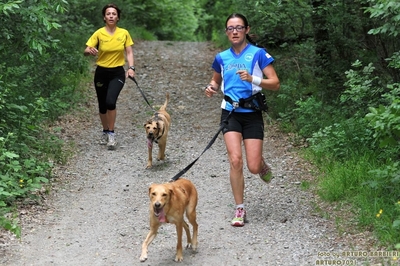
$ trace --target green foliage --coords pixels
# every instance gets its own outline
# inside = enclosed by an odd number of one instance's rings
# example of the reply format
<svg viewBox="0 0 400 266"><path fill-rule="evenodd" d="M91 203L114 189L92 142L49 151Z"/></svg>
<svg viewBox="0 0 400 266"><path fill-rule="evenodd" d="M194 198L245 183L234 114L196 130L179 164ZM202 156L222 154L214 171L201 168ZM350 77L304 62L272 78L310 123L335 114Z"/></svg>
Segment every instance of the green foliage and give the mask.
<svg viewBox="0 0 400 266"><path fill-rule="evenodd" d="M65 11L66 2L61 0L45 1L16 1L10 2L0 7L0 9L4 14L0 19L2 25L4 29L0 35L4 41L4 48L8 48L12 50L25 48L29 52L24 53L8 54L16 59L33 60L35 56L39 56L44 55L49 48L55 46L58 40L52 38L50 32L61 27L56 17L51 15L51 13L61 13ZM10 20L13 23L5 23ZM53 12L48 12L50 10Z"/></svg>
<svg viewBox="0 0 400 266"><path fill-rule="evenodd" d="M257 35L260 43L268 48L272 46L279 45L285 47L290 44L295 42L299 37L305 40L311 35L312 31L310 20L312 12L311 6L305 1L281 1L277 0L273 1L263 0L251 1L239 0L240 13L242 13L247 17L252 28L251 32Z"/></svg>
<svg viewBox="0 0 400 266"><path fill-rule="evenodd" d="M331 117L335 110L330 106L324 105L324 103L316 99L316 97L310 97L303 100L299 100L296 102L297 108L293 108L293 115L297 117L294 122L295 127L300 135L304 137L310 137L313 133L330 124L334 121Z"/></svg>
<svg viewBox="0 0 400 266"><path fill-rule="evenodd" d="M358 154L353 154L346 156L346 160L340 161L339 160L319 161L318 166L320 167L321 177L319 178L318 193L322 199L331 202L348 202L352 204L354 211L358 220L357 224L364 227L372 228L383 244L392 246L396 244L400 236L400 231L398 225L400 218L399 210L397 205L399 200L397 195L400 195L400 168L397 162L388 163L387 165L381 166L381 162L376 160L374 153L370 152L362 155Z"/></svg>
<svg viewBox="0 0 400 266"><path fill-rule="evenodd" d="M319 164L322 173L327 173L320 177L318 194L324 199L331 202L341 200L350 199L360 192L362 184L368 180L369 175L369 171L373 169L373 165L370 160L371 156L370 154L358 155L353 154L346 156L347 160L345 161L338 161L332 160L323 162L322 160Z"/></svg>
<svg viewBox="0 0 400 266"><path fill-rule="evenodd" d="M3 13L4 15L9 16L11 14L13 14L21 7L18 5L22 3L22 0L18 0L20 1L10 1L7 3L0 3L0 9Z"/></svg>
<svg viewBox="0 0 400 266"><path fill-rule="evenodd" d="M389 102L389 104L385 106L381 104L378 108L372 107L369 108L370 112L366 116L375 132L374 131L374 136L375 140L379 142L381 148L391 146L396 148L396 151L400 151L400 84L394 84L389 86L392 90L388 93L383 95Z"/></svg>
<svg viewBox="0 0 400 266"><path fill-rule="evenodd" d="M295 99L300 98L299 91L296 89L298 85L298 81L294 80L289 80L288 82L282 83L280 89L278 93L273 93L268 91L264 91L267 97L267 102L269 106L269 114L273 117L277 118L282 124L291 129L291 132L294 128L293 122L292 120L295 116L294 112L294 108L296 107L295 103Z"/></svg>
<svg viewBox="0 0 400 266"><path fill-rule="evenodd" d="M215 31L221 33L223 28L223 23L222 18L225 14L219 14L221 11L225 12L229 10L218 9L214 6L220 1L199 0L198 3L199 8L197 12L195 12L198 20L198 26L195 33L196 37L199 41L214 40L215 42L218 38L213 38L213 34ZM230 5L231 1L227 1L226 5ZM221 35L221 39L224 39L223 36ZM222 46L225 47L227 46Z"/></svg>
<svg viewBox="0 0 400 266"><path fill-rule="evenodd" d="M314 133L311 137L307 139L310 145L310 151L312 151L318 161L323 162L327 160L336 160L340 162L347 160L349 156L352 156L356 154L363 154L368 152L375 148L372 135L372 131L367 127L367 123L362 119L351 118L346 120L342 120L325 127Z"/></svg>
<svg viewBox="0 0 400 266"><path fill-rule="evenodd" d="M0 45L0 52L3 59L0 65L0 110L8 115L0 117L0 175L0 226L12 231L17 235L21 233L12 213L14 211L16 202L23 198L35 198L37 192L42 186L50 181L53 163L62 161L64 157L62 153L62 141L51 134L46 128L47 124L69 110L72 105L82 98L80 92L76 90L80 79L87 70L87 61L83 59L82 52L76 50L76 40L80 38L80 34L68 32L60 33L63 24L66 28L72 28L72 22L63 16L67 10L67 1L11 1L0 5L0 20L4 29L0 34L2 41Z"/></svg>
<svg viewBox="0 0 400 266"><path fill-rule="evenodd" d="M393 197L397 197L399 192L400 178L400 166L398 162L395 162L390 164L382 166L382 167L370 170L368 174L370 178L361 185L363 185L375 190L379 194L389 194Z"/></svg>
<svg viewBox="0 0 400 266"><path fill-rule="evenodd" d="M136 2L126 1L120 1L119 7L123 10L122 14L129 13L123 17L121 25L129 29L136 26L144 28L148 31L156 36L160 40L194 41L196 40L196 36L194 34L198 26L197 12L201 11L196 0L182 0L178 1L168 0L161 1L155 0L141 0Z"/></svg>
<svg viewBox="0 0 400 266"><path fill-rule="evenodd" d="M377 213L376 218L372 221L378 234L383 243L396 244L398 241L400 236L399 223L400 213L398 196L400 192L400 166L398 162L393 162L370 171L369 174L370 179L365 181L363 184L363 188L370 193L374 193L371 195L376 195L377 202L374 203L374 207L370 207ZM380 195L386 195L383 197Z"/></svg>
<svg viewBox="0 0 400 266"><path fill-rule="evenodd" d="M347 80L344 85L347 87L343 92L340 97L340 101L343 107L345 107L346 113L345 115L361 117L365 115L368 109L368 106L380 104L381 100L380 96L384 91L384 89L379 81L379 77L372 74L375 69L371 62L370 64L359 71L351 69L345 72ZM357 60L353 65L353 67L358 68L362 68L362 63Z"/></svg>
<svg viewBox="0 0 400 266"><path fill-rule="evenodd" d="M372 36L375 38L374 42L382 45L377 47L376 52L378 58L385 58L384 64L381 60L385 72L392 76L394 80L398 82L400 79L399 56L400 44L397 36L399 32L400 15L400 5L398 1L386 0L380 0L376 1L370 1L371 5L365 9L365 12L370 14L371 21L374 22L368 32ZM389 67L395 67L397 71L387 67L386 62L389 62Z"/></svg>
<svg viewBox="0 0 400 266"><path fill-rule="evenodd" d="M0 212L0 226L5 229L8 230L13 233L19 238L21 237L21 228L16 221L16 215L15 215L10 219L5 218ZM2 207L4 207L0 205L0 209Z"/></svg>
<svg viewBox="0 0 400 266"><path fill-rule="evenodd" d="M35 196L34 192L42 187L42 184L48 182L48 175L52 165L49 163L39 161L33 157L27 157L23 158L13 150L13 146L18 138L12 133L8 133L6 137L0 137L0 218L0 226L11 231L19 237L20 235L20 228L15 221L8 220L4 215L8 213L13 208L10 208L14 201L20 198L31 197Z"/></svg>
<svg viewBox="0 0 400 266"><path fill-rule="evenodd" d="M302 42L303 46L291 45L289 41L283 44L274 54L277 59L275 67L281 80L281 89L278 94L270 96L269 100L275 110L279 110L278 117L285 127L294 130L302 136L307 138L309 145L308 152L323 174L319 182L319 193L325 200L350 202L359 211L355 212L362 226L373 226L378 237L385 243L398 244L400 216L393 203L398 201L399 189L398 179L400 166L395 161L399 159L400 150L399 141L399 84L399 44L394 37L398 28L398 3L391 1L361 1L357 3L331 1L333 8L326 6L322 7L327 17L330 41L330 56L336 70L332 72L338 78L326 79L323 72L330 69L318 68L313 72L315 57L312 43ZM349 16L350 10L362 10L354 7L359 4L367 7L366 2L372 3L366 12L377 12L368 19L355 11ZM384 208L384 215L377 219L376 215L380 209ZM372 28L373 24L378 29L369 31L373 36L362 33ZM385 8L394 10L385 12ZM326 92L335 89L335 93ZM253 12L260 12L256 8Z"/></svg>
<svg viewBox="0 0 400 266"><path fill-rule="evenodd" d="M386 34L390 36L397 37L399 33L400 23L400 4L398 1L384 0L377 1L370 1L375 3L374 5L366 9L366 12L370 13L370 17L380 19L385 22L384 24L374 29L370 29L368 33L373 35L380 34Z"/></svg>
<svg viewBox="0 0 400 266"><path fill-rule="evenodd" d="M400 51L396 52L395 51L391 57L386 59L387 63L388 61L388 66L389 68L400 69Z"/></svg>
<svg viewBox="0 0 400 266"><path fill-rule="evenodd" d="M155 34L147 30L143 27L134 27L134 29L130 30L132 37L134 40L138 39L150 41L155 41L157 40L157 36L155 36Z"/></svg>

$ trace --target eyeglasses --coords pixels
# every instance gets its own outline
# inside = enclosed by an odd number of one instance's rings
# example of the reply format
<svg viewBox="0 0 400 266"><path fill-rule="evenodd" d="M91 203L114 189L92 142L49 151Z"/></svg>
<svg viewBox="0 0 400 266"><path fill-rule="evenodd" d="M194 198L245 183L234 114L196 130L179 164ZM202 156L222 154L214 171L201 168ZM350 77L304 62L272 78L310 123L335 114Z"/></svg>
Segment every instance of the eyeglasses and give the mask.
<svg viewBox="0 0 400 266"><path fill-rule="evenodd" d="M243 26L239 26L233 27L234 26L230 26L226 28L226 31L230 33L234 32L235 29L237 32L241 32L247 27Z"/></svg>

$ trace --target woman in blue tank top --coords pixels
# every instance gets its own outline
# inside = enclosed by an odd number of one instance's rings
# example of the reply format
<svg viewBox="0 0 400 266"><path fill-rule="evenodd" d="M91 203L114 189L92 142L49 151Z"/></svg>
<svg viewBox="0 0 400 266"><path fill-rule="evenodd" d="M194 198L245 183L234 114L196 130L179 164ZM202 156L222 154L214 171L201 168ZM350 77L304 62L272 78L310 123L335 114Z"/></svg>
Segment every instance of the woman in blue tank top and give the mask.
<svg viewBox="0 0 400 266"><path fill-rule="evenodd" d="M236 206L234 218L231 223L232 226L244 226L246 219L246 211L244 205L244 182L242 148L242 140L246 155L247 166L250 172L259 175L262 180L268 183L273 178L270 166L265 161L262 154L263 149L264 125L262 111L233 105L241 99L245 99L262 91L262 89L275 91L279 90L280 82L273 66L274 58L263 48L255 46L248 34L250 30L246 17L241 14L235 13L227 18L225 28L226 34L231 44L230 48L216 55L212 67L214 71L210 82L205 91L206 97L213 97L219 87L224 95L221 105L222 110L221 119L222 124L228 117L228 122L223 131L225 142L230 164L230 181Z"/></svg>

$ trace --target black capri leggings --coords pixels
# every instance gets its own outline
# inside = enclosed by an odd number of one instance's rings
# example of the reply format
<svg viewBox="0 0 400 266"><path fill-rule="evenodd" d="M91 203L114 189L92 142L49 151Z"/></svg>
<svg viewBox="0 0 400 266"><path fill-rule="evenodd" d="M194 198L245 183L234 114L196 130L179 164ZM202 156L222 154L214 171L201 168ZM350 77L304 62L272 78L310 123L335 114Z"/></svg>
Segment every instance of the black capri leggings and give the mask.
<svg viewBox="0 0 400 266"><path fill-rule="evenodd" d="M94 76L94 83L96 91L98 101L99 113L104 114L109 110L115 110L118 97L124 85L125 81L125 71L122 66L113 68L106 68L97 66Z"/></svg>

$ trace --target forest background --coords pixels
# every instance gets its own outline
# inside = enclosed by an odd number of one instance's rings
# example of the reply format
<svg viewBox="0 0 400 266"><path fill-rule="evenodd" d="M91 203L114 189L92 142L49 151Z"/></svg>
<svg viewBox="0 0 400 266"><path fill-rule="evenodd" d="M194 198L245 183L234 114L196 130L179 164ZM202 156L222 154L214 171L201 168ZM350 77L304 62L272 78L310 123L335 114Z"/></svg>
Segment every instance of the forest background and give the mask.
<svg viewBox="0 0 400 266"><path fill-rule="evenodd" d="M371 230L389 250L400 249L400 44L398 37L400 26L400 2L385 0L291 0L222 0L140 0L136 1L114 0L122 12L119 26L128 29L134 40L154 40L199 42L210 41L222 49L228 47L224 29L226 16L238 11L248 17L254 39L276 58L275 67L282 84L279 93L266 92L270 109L269 116L279 123L281 129L290 134L302 155L317 166L315 181L302 181L302 188L313 190L324 200L334 204L339 212L343 208L352 213L335 217L338 229L343 219L353 219L352 224L360 230ZM63 129L48 126L62 115L81 105L87 95L80 84L88 80L92 61L82 55L86 40L95 30L103 25L101 8L109 2L94 0L25 0L8 1L0 0L0 22L2 26L0 46L0 145L0 227L20 235L17 208L27 199L35 201L39 191L46 193L52 178L53 165L67 162L70 150L55 134ZM320 214L329 218L329 214L320 209Z"/></svg>

